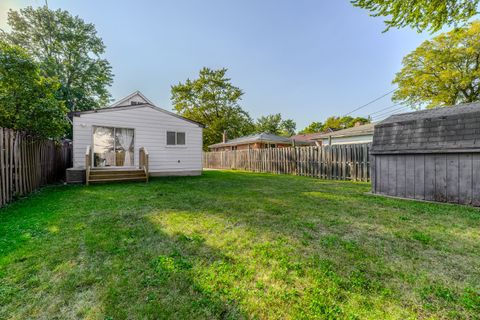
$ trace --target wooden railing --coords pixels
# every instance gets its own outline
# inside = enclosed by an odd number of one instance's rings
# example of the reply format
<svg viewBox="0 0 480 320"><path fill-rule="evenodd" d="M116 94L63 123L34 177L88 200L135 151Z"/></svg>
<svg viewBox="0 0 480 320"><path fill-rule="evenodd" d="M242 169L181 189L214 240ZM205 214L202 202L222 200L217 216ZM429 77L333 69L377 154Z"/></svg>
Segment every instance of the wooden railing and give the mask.
<svg viewBox="0 0 480 320"><path fill-rule="evenodd" d="M139 150L139 168L144 170L145 172L146 178L146 182L148 182L149 176L149 154L146 148L145 147L141 147Z"/></svg>
<svg viewBox="0 0 480 320"><path fill-rule="evenodd" d="M86 185L89 185L89 181L90 171L92 164L92 158L91 149L90 145L86 147L85 160L86 178Z"/></svg>
<svg viewBox="0 0 480 320"><path fill-rule="evenodd" d="M318 147L300 147L278 148L243 150L238 150L215 152L204 152L203 164L204 168L221 169L236 169L257 172L264 172L280 174L288 174L315 177L323 179L364 181L370 181L369 156L369 152L370 144L351 144L347 145L338 145Z"/></svg>

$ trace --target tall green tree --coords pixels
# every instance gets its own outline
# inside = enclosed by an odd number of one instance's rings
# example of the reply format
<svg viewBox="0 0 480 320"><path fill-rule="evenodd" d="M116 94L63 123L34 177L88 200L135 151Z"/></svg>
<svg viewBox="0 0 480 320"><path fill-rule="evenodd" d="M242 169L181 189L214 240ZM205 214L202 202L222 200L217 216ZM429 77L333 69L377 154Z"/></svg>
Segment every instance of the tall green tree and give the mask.
<svg viewBox="0 0 480 320"><path fill-rule="evenodd" d="M480 22L476 21L465 27L456 29L439 35L428 41L423 42L418 48L404 58L402 70L397 73L393 83L399 86L393 96L393 101L402 102L414 108L427 107L448 106L463 103L476 101L480 100Z"/></svg>
<svg viewBox="0 0 480 320"><path fill-rule="evenodd" d="M203 123L206 127L203 136L204 149L208 148L208 145L221 142L223 132L226 131L229 139L249 134L253 132L253 123L251 118L247 112L242 109L239 103L243 94L242 90L231 83L231 79L226 77L227 69L212 70L208 68L204 68L200 70L198 78L193 80L188 79L183 83L179 83L171 87L171 101L177 113L190 119Z"/></svg>
<svg viewBox="0 0 480 320"><path fill-rule="evenodd" d="M289 137L295 134L296 127L296 123L291 119L287 119L283 120L281 114L277 113L278 114L273 114L259 117L256 122L255 127L255 132L265 132L278 135Z"/></svg>
<svg viewBox="0 0 480 320"><path fill-rule="evenodd" d="M478 13L477 8L480 0L350 0L353 5L370 11L372 16L377 17L385 17L386 31L393 27L396 28L402 28L408 26L415 29L419 32L427 30L433 33L440 30L444 26L450 26L465 22Z"/></svg>
<svg viewBox="0 0 480 320"><path fill-rule="evenodd" d="M36 8L29 7L16 11L10 10L8 14L8 24L11 28L11 32L2 32L1 38L9 43L21 46L39 62L43 73L48 77L56 77L60 82L60 87L57 93L57 98L66 102L66 105L70 111L87 110L102 107L111 100L108 88L111 84L113 76L110 65L106 59L102 58L106 47L98 35L94 25L86 22L77 16L72 16L69 12L62 10L51 10L45 6Z"/></svg>
<svg viewBox="0 0 480 320"><path fill-rule="evenodd" d="M51 138L60 137L64 134L68 124L66 116L67 110L63 102L56 99L55 95L61 84L54 79L44 77L41 73L39 66L22 48L10 45L4 42L0 41L0 127L5 127L25 131L39 136Z"/></svg>
<svg viewBox="0 0 480 320"><path fill-rule="evenodd" d="M307 134L318 133L323 131L323 123L314 121L309 125L297 133L302 134Z"/></svg>

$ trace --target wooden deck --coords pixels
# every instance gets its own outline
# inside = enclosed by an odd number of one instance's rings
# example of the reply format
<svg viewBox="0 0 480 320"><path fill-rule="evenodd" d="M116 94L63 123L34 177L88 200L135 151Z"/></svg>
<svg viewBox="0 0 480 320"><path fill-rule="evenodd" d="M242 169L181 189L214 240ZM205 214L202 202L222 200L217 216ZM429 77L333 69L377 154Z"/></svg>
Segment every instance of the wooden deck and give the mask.
<svg viewBox="0 0 480 320"><path fill-rule="evenodd" d="M141 181L146 182L148 181L147 176L145 170L141 169L131 168L105 168L97 169L93 168L89 170L88 182L91 183L114 182L123 181Z"/></svg>
<svg viewBox="0 0 480 320"><path fill-rule="evenodd" d="M87 146L85 155L86 173L86 184L95 183L117 182L124 181L141 181L148 182L149 176L149 154L145 147L139 148L139 168L132 167L126 168L119 167L115 168L96 168L92 167L92 158L91 147Z"/></svg>

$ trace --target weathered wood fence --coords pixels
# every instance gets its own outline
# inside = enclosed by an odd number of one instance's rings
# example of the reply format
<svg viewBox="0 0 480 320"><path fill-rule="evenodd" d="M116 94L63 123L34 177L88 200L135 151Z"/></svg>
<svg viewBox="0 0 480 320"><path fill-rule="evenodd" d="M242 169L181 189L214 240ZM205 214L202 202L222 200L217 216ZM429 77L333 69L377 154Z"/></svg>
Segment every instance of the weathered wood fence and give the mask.
<svg viewBox="0 0 480 320"><path fill-rule="evenodd" d="M349 145L338 145L319 147L274 148L266 149L238 150L214 152L205 152L203 162L204 168L219 169L236 169L257 172L264 172L280 174L289 174L316 177L324 179L345 180L366 181L370 181L369 156L369 152L370 144L353 144Z"/></svg>
<svg viewBox="0 0 480 320"><path fill-rule="evenodd" d="M0 128L0 207L11 201L15 198L31 192L43 185L61 180L64 178L66 168L71 167L72 153L71 143L67 142L61 142L44 139L38 139L21 132L15 131L10 129Z"/></svg>

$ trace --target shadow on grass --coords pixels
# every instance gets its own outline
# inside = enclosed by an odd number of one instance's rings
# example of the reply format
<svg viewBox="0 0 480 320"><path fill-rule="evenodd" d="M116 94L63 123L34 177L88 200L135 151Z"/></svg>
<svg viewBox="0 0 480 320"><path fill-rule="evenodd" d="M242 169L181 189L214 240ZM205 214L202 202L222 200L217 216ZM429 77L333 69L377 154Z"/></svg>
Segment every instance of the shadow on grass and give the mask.
<svg viewBox="0 0 480 320"><path fill-rule="evenodd" d="M220 250L208 246L201 236L193 237L180 233L168 235L157 225L151 222L141 209L129 204L132 199L115 199L115 194L123 187L136 189L143 186L126 184L122 186L55 188L44 190L44 195L36 195L11 206L2 213L7 214L0 224L2 246L0 264L0 318L22 318L39 317L50 318L54 315L60 318L81 318L130 319L134 318L155 319L241 319L246 317L234 300L225 298L221 293L221 283L206 288L195 280L198 269L213 266L228 266L234 263L232 259L221 254ZM90 198L87 202L85 196Z"/></svg>
<svg viewBox="0 0 480 320"><path fill-rule="evenodd" d="M343 305L359 303L366 314L382 310L384 302L398 314L416 299L416 282L420 273L427 289L431 279L442 269L441 265L416 264L422 268L417 273L409 263L437 256L430 246L437 235L438 229L427 230L433 237L415 229L409 219L417 219L423 223L429 219L445 219L456 213L459 227L479 223L473 210L387 199L379 200L363 195L370 187L366 184L318 180L300 177L245 174L216 171L201 177L152 179L149 184L117 184L82 187L54 187L0 211L8 216L0 221L1 240L0 277L3 286L0 295L0 316L14 314L21 318L34 313L44 315L59 314L86 317L98 315L115 318L192 318L219 319L252 317L248 311L256 306L245 306L251 295L268 291L267 284L255 280L256 271L250 265L259 266L284 286L270 296L259 297L266 318L277 307L284 314L295 314L301 317L344 317ZM444 287L439 283L431 291L421 291L431 305L428 313L446 310L463 312L462 307L455 307L459 300L445 299L435 293L449 291L447 297L460 295L450 289L436 290ZM235 255L240 245L245 245L246 262ZM244 283L254 283L254 287L234 288L239 279ZM243 243L235 244L235 232L241 230ZM234 243L229 247L234 253L225 254L225 239ZM476 262L474 256L465 256L465 264ZM215 246L207 244L208 237L218 242ZM473 243L465 243L468 251L475 247ZM196 225L202 232L190 232ZM414 231L409 239L404 232ZM457 282L456 288L464 286L464 282ZM211 225L199 225L210 219ZM397 226L401 233L391 232ZM414 306L423 313L423 306Z"/></svg>

